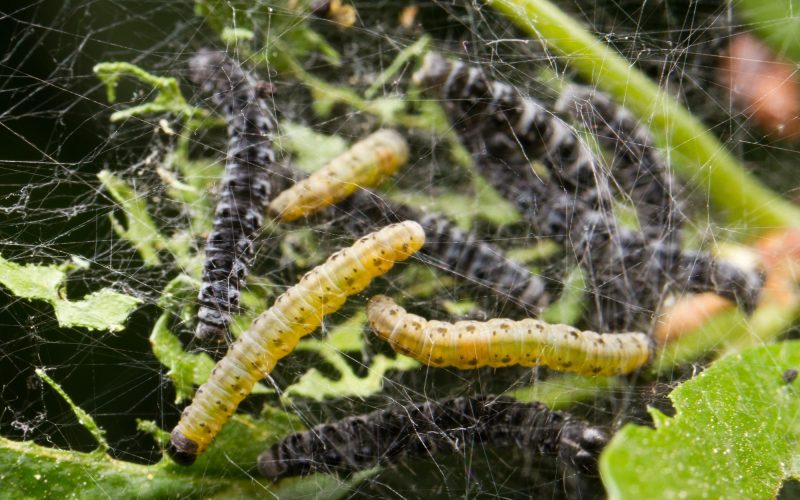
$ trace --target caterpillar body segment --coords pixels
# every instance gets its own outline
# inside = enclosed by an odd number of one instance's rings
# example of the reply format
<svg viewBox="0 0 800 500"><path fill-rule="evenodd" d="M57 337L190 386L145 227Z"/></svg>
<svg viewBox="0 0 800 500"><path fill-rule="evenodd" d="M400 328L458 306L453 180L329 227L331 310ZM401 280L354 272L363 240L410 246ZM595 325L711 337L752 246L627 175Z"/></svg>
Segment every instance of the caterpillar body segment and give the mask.
<svg viewBox="0 0 800 500"><path fill-rule="evenodd" d="M221 53L201 49L190 61L190 79L209 95L214 103L223 109L228 125L228 153L212 228L207 240L201 286L198 298L199 307L196 336L203 340L225 341L232 313L238 312L240 290L244 283L253 254L253 238L263 224L263 213L269 201L275 170L275 156L272 145L276 122L268 106L260 97L256 80L239 65Z"/></svg>
<svg viewBox="0 0 800 500"><path fill-rule="evenodd" d="M765 279L764 275L757 270L744 269L726 261L716 259L706 252L694 251L683 251L680 256L680 268L683 279L687 284L687 291L700 293L710 291L734 302L748 314L754 311L758 303Z"/></svg>
<svg viewBox="0 0 800 500"><path fill-rule="evenodd" d="M404 137L394 130L384 129L376 132L355 144L347 151L307 178L298 182L293 186L276 197L269 206L270 213L286 222L305 216L309 216L326 207L345 199L360 187L373 187L392 175L408 161L409 152L407 143Z"/></svg>
<svg viewBox="0 0 800 500"><path fill-rule="evenodd" d="M383 228L360 239L352 246L335 253L323 264L310 271L294 286L279 297L271 308L256 318L249 329L233 344L224 358L217 364L207 382L199 388L190 406L185 409L179 422L172 432L169 453L179 463L189 464L205 450L240 403L251 391L255 383L270 373L279 359L289 354L301 338L316 329L320 324L324 315L337 311L349 296L363 290L373 278L385 273L397 262L404 260L421 248L425 240L424 232L417 222L407 221Z"/></svg>
<svg viewBox="0 0 800 500"><path fill-rule="evenodd" d="M541 161L562 184L580 189L599 187L604 177L596 175L597 161L593 154L569 125L549 111L541 103L530 97L523 97L509 84L488 79L480 68L468 66L459 61L449 60L434 52L428 52L421 67L412 78L424 90L436 90L446 102L445 106L470 135L470 128L484 135L483 139L497 139L498 143L490 140L485 144L493 152L505 157L508 149L518 150L521 145L528 157Z"/></svg>
<svg viewBox="0 0 800 500"><path fill-rule="evenodd" d="M469 446L516 447L532 453L557 457L567 465L582 471L595 472L598 455L609 439L606 432L566 413L551 410L539 402L523 403L504 396L481 396L472 398L458 398L391 407L317 426L308 431L287 436L258 457L258 469L261 475L275 481L287 477L310 474L315 472L340 473L359 471L379 465L391 465L408 458L420 458L446 452L461 452Z"/></svg>
<svg viewBox="0 0 800 500"><path fill-rule="evenodd" d="M630 197L639 214L641 226L645 232L652 232L657 236L670 230L677 225L673 219L680 210L675 207L676 202L672 192L674 181L668 170L666 163L647 128L627 109L614 103L610 96L586 86L572 85L563 90L556 105L556 111L567 113L581 122L598 139L599 143L611 152L611 167L621 192Z"/></svg>
<svg viewBox="0 0 800 500"><path fill-rule="evenodd" d="M551 298L544 279L533 273L523 265L506 257L499 248L478 240L474 234L464 232L440 214L430 214L421 218L420 223L424 229L427 237L422 253L440 262L446 270L492 290L507 300L512 301L536 313L549 303Z"/></svg>
<svg viewBox="0 0 800 500"><path fill-rule="evenodd" d="M494 319L486 322L464 321L453 323L426 319L407 312L388 297L379 295L371 299L368 306L368 318L373 331L397 351L431 366L442 367L450 366L462 369L472 369L484 366L501 367L514 365L531 366L545 366L561 371L567 371L585 375L613 376L632 372L646 364L651 358L653 345L649 337L642 333L601 334L589 331L582 331L567 325L551 325L535 319L516 320Z"/></svg>
<svg viewBox="0 0 800 500"><path fill-rule="evenodd" d="M456 277L480 288L482 292L489 290L501 300L513 303L533 313L537 313L551 301L551 294L546 282L542 277L530 271L525 265L508 257L502 248L480 239L474 233L463 231L444 215L437 213L423 215L418 211L407 205L387 201L369 190L359 190L344 202L336 206L335 219L331 224L336 224L337 230L353 233L363 233L378 225L402 219L412 219L418 221L426 233L426 242L420 253L446 272L452 273Z"/></svg>

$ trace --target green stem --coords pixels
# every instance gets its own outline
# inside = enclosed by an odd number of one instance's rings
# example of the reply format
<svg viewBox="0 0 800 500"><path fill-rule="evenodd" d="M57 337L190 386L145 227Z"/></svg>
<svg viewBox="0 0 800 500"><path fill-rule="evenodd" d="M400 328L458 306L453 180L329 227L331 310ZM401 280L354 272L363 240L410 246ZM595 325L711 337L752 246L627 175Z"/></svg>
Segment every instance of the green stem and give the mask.
<svg viewBox="0 0 800 500"><path fill-rule="evenodd" d="M483 0L490 6L505 14L518 27L539 39L550 48L562 54L581 75L599 88L611 94L640 118L647 121L658 140L687 160L686 164L676 163L675 168L683 177L709 192L712 201L726 211L731 220L757 231L778 227L800 226L800 210L766 187L741 166L710 131L687 110L607 45L587 31L584 27L546 0Z"/></svg>
<svg viewBox="0 0 800 500"><path fill-rule="evenodd" d="M70 407L77 418L79 423L88 431L98 443L98 447L96 451L99 454L104 454L108 451L109 446L105 438L105 431L96 423L92 417L75 403L59 384L46 374L44 370L37 368L34 373L61 396Z"/></svg>

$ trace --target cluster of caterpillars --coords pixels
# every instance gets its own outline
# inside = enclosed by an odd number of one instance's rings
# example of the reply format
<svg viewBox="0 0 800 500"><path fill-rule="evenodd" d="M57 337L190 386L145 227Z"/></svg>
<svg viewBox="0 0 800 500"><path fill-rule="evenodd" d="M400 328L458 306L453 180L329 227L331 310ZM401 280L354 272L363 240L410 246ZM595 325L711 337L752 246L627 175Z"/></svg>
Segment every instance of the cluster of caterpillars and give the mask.
<svg viewBox="0 0 800 500"><path fill-rule="evenodd" d="M331 214L349 214L337 220L359 235L377 229L313 269L275 301L233 345L203 385L171 434L170 455L186 465L202 454L257 381L272 372L278 360L291 353L299 339L318 328L324 316L339 309L348 297L365 289L372 280L419 250L443 269L519 302L522 307L537 313L552 297L543 279L504 255L499 248L461 230L444 217L386 201L370 190L407 163L409 152L405 139L396 131L380 129L312 175L270 201L271 177L288 177L275 163L270 141L276 125L252 77L237 64L216 53L201 51L191 62L191 76L223 109L228 121L229 151L213 228L207 242L197 333L201 339L224 339L252 254L252 242L268 205L270 216L285 222L311 216L334 204ZM603 146L611 149L611 177L572 127L531 98L523 97L511 86L487 79L481 70L430 53L413 79L425 90L439 92L466 142L476 147L477 165L498 191L518 207L535 231L570 247L588 274L597 303L596 325L617 331L641 323L642 314L653 310L665 290L682 282L689 291L713 290L752 310L761 285L759 274L716 261L704 252L682 252L671 178L648 133L629 113L606 98L576 87L565 91L556 109L582 119ZM259 472L272 479L318 471L352 471L471 444L515 446L557 456L570 466L592 471L607 436L602 430L536 403L526 404L502 397L491 396L426 402L349 418L285 438L259 457ZM399 351L430 365L468 369L483 366L541 366L588 375L616 375L634 372L651 360L654 345L646 333L598 333L532 319L447 322L428 320L405 311L386 296L372 297L367 316L374 332ZM611 213L614 189L627 193L639 213L640 230L623 228ZM532 158L545 165L550 178L546 181L532 173Z"/></svg>

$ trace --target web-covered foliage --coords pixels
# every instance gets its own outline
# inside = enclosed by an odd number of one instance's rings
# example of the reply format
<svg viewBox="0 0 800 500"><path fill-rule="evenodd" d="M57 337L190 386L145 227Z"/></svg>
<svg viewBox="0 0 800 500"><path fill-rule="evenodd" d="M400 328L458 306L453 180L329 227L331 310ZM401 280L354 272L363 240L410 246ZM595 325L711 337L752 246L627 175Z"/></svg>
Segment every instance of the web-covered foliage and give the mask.
<svg viewBox="0 0 800 500"><path fill-rule="evenodd" d="M463 495L595 497L634 474L618 462L619 445L596 466L601 447L628 422L648 426L675 412L667 393L725 353L762 346L789 332L796 316L797 234L772 232L794 225L797 147L792 120L773 132L763 125L764 107L738 99L723 68L730 40L756 34L776 47L767 12L716 2L572 2L558 6L602 46L617 52L639 74L621 87L584 69L592 57L508 13L513 2L289 2L196 0L192 2L76 2L0 7L8 26L0 75L0 139L7 145L0 161L0 317L7 333L0 342L3 379L0 419L0 477L75 474L87 483L105 473L111 489L66 482L60 491L181 496L303 494L382 496ZM418 221L427 236L422 250L353 297L255 386L206 453L187 469L166 458L168 435L229 344L307 272L368 232L405 220ZM401 355L369 330L365 305L376 294L388 295L415 315L444 321L534 318L602 332L642 332L639 356L647 367L619 377L590 377L542 367L437 368ZM290 221L270 201L338 156L337 176L370 154L347 149L383 128L398 151L384 179L341 189L347 198ZM639 76L663 91L645 113ZM45 483L23 482L19 492L35 495L58 491ZM793 38L785 36L781 67L793 67ZM764 484L780 484L783 476L766 467ZM323 473L273 484L269 477ZM703 126L694 136L686 116Z"/></svg>

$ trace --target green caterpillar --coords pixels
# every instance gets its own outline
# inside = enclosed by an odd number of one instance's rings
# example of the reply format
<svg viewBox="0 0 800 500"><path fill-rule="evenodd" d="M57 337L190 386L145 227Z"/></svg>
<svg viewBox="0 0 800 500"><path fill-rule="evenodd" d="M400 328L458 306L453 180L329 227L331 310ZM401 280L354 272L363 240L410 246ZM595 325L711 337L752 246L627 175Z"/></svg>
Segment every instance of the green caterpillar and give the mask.
<svg viewBox="0 0 800 500"><path fill-rule="evenodd" d="M324 315L337 311L348 297L365 289L373 278L386 273L395 263L406 259L422 247L425 240L424 231L417 222L406 221L385 227L360 239L352 246L335 253L323 264L310 271L294 286L277 298L273 306L254 320L251 326L232 346L224 358L217 363L209 380L198 389L191 405L185 409L179 422L172 432L168 451L175 461L182 464L190 464L205 450L240 403L251 391L255 383L269 374L280 359L291 353L300 338L314 331L320 324Z"/></svg>
<svg viewBox="0 0 800 500"><path fill-rule="evenodd" d="M482 366L501 367L514 365L533 366L542 365L561 371L569 371L584 375L600 375L609 376L629 373L646 364L651 357L653 345L649 337L642 333L601 334L589 331L582 331L567 325L553 325L534 319L515 321L507 319L493 319L486 322L466 321L451 323L426 319L407 312L388 297L379 295L372 298L368 305L368 319L375 333L390 344L396 351L414 358L428 365L439 367L451 366L461 369L474 369Z"/></svg>

